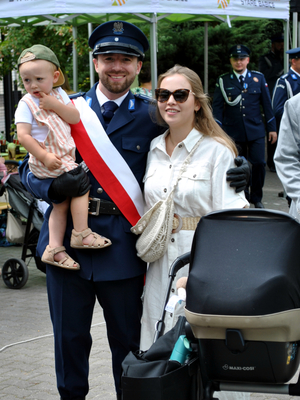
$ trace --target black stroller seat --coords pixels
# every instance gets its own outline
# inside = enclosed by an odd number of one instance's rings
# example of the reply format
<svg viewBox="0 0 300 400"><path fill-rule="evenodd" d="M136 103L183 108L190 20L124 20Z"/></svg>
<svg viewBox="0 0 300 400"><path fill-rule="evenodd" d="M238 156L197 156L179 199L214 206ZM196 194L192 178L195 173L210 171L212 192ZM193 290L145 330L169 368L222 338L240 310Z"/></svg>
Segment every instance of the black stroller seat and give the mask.
<svg viewBox="0 0 300 400"><path fill-rule="evenodd" d="M267 210L244 209L240 210L228 210L211 213L201 219L196 230L192 247L189 278L187 284L186 317L199 344L199 353L204 390L214 381L214 389L220 390L220 383L230 383L226 390L235 390L231 383L252 383L251 388L236 386L237 390L245 391L272 392L271 384L279 385L288 382L295 375L300 363L299 345L300 341L300 225L286 213ZM281 394L296 393L285 388ZM262 390L261 384L266 384L266 389ZM258 385L256 391L253 383Z"/></svg>

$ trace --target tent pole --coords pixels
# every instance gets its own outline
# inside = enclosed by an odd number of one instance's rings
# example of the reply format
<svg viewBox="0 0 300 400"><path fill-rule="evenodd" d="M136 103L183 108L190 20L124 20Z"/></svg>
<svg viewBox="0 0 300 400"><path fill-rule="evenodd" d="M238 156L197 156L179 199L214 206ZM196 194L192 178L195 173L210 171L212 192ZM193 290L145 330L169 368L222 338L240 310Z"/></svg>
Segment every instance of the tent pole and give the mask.
<svg viewBox="0 0 300 400"><path fill-rule="evenodd" d="M77 52L75 44L75 40L77 39L77 27L73 26L72 30L73 32L73 40L74 38L73 45L73 91L77 92L78 90L78 63Z"/></svg>
<svg viewBox="0 0 300 400"><path fill-rule="evenodd" d="M297 33L298 23L297 25L298 19L298 14L297 12L293 12L293 33L292 48L296 48L297 46L297 41L298 37Z"/></svg>
<svg viewBox="0 0 300 400"><path fill-rule="evenodd" d="M208 22L204 22L204 92L207 93L208 93Z"/></svg>
<svg viewBox="0 0 300 400"><path fill-rule="evenodd" d="M92 88L94 86L95 82L94 68L92 52L91 50L89 53L89 60L90 78L90 87ZM88 23L88 37L90 37L92 33L93 29L92 27L92 23Z"/></svg>
<svg viewBox="0 0 300 400"><path fill-rule="evenodd" d="M154 91L154 90L157 86L157 18L156 13L153 13L152 15L150 29L150 52L151 72L152 92L153 95Z"/></svg>
<svg viewBox="0 0 300 400"><path fill-rule="evenodd" d="M286 54L286 51L289 50L289 20L285 20L283 21L284 35L284 72L287 73L289 69L289 61L288 54Z"/></svg>

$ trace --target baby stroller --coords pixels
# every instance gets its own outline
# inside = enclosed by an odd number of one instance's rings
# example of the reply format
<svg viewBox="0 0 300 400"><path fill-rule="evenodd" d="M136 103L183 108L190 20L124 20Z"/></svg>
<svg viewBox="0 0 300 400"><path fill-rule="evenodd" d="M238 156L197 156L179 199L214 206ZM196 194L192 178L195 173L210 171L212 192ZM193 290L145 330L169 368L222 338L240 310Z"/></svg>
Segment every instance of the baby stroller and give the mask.
<svg viewBox="0 0 300 400"><path fill-rule="evenodd" d="M20 180L19 174L16 172L12 172L7 177L2 180L1 195L5 192L8 194L8 201L13 211L19 215L27 219L25 230L24 239L22 245L22 252L21 259L15 258L8 259L4 264L2 268L2 277L5 284L12 289L20 289L25 285L28 279L28 267L25 261L29 258L34 258L37 268L43 272L46 271L44 264L41 262L40 258L36 256L36 247L39 235L43 222L43 211L37 200L25 189Z"/></svg>
<svg viewBox="0 0 300 400"><path fill-rule="evenodd" d="M190 263L190 270L186 288L186 300L185 315L188 322L185 332L192 345L196 341L197 353L200 375L197 382L199 386L193 397L199 400L211 400L218 391L271 393L300 396L300 378L296 384L287 383L296 375L300 362L299 344L300 339L300 225L286 213L267 210L251 209L216 211L201 218L196 230L190 254L185 254L175 260L172 266L170 276L184 265ZM151 378L145 376L143 380L125 376L124 369L123 380L124 398L130 400L126 393L134 393L133 386L139 383L139 393L145 393L148 400L146 388L150 391ZM182 391L182 381L179 373L172 382L172 396L164 395L157 397L166 400L183 400L188 399ZM136 396L133 400L145 400L143 396ZM164 318L157 325L159 331ZM168 374L158 377L162 381ZM157 389L164 389L162 384Z"/></svg>
<svg viewBox="0 0 300 400"><path fill-rule="evenodd" d="M296 384L287 384L295 375L299 366L300 322L300 225L286 213L267 210L243 209L214 212L202 218L195 233L191 253L190 271L186 288L186 317L198 342L203 399L212 399L214 391L229 391L270 393L300 395L300 381Z"/></svg>

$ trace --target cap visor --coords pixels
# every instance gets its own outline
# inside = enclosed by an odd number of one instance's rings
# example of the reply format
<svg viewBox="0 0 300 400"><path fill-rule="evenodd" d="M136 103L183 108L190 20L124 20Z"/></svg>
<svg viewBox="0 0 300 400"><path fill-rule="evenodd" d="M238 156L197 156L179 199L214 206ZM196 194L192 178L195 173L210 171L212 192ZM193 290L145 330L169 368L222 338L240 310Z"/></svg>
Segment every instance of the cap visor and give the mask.
<svg viewBox="0 0 300 400"><path fill-rule="evenodd" d="M64 75L61 69L59 68L58 70L60 73L58 80L53 86L54 87L59 87L63 85L65 81Z"/></svg>
<svg viewBox="0 0 300 400"><path fill-rule="evenodd" d="M140 53L136 52L132 49L125 50L124 47L120 48L118 47L114 47L116 48L104 49L100 49L96 50L93 52L93 56L103 54L108 54L112 53L119 54L125 54L133 56L139 57L143 56Z"/></svg>

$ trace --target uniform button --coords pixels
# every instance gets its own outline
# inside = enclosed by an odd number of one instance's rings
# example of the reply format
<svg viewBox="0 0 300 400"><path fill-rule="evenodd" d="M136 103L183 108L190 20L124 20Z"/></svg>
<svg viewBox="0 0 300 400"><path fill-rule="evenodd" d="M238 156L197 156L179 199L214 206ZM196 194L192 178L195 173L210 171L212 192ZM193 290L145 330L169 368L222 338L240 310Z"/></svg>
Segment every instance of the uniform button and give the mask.
<svg viewBox="0 0 300 400"><path fill-rule="evenodd" d="M137 150L140 150L140 145L138 145L136 146Z"/></svg>
<svg viewBox="0 0 300 400"><path fill-rule="evenodd" d="M243 114L243 117L245 117L245 114Z"/></svg>
<svg viewBox="0 0 300 400"><path fill-rule="evenodd" d="M245 108L245 106L242 107Z"/></svg>
<svg viewBox="0 0 300 400"><path fill-rule="evenodd" d="M167 192L167 188L165 188L164 190L165 194Z"/></svg>
<svg viewBox="0 0 300 400"><path fill-rule="evenodd" d="M170 316L171 317L174 315L171 313Z"/></svg>
<svg viewBox="0 0 300 400"><path fill-rule="evenodd" d="M98 194L100 194L104 191L103 190L102 188L98 188L97 191Z"/></svg>
<svg viewBox="0 0 300 400"><path fill-rule="evenodd" d="M182 148L182 144L181 144L177 147Z"/></svg>
<svg viewBox="0 0 300 400"><path fill-rule="evenodd" d="M175 242L175 239L173 238L172 237L171 242Z"/></svg>
<svg viewBox="0 0 300 400"><path fill-rule="evenodd" d="M243 101L246 99L242 98Z"/></svg>
<svg viewBox="0 0 300 400"><path fill-rule="evenodd" d="M196 178L197 175L195 174L194 173L193 178Z"/></svg>
<svg viewBox="0 0 300 400"><path fill-rule="evenodd" d="M174 293L175 291L175 289L172 289L171 292Z"/></svg>
<svg viewBox="0 0 300 400"><path fill-rule="evenodd" d="M170 170L172 167L172 165L169 165Z"/></svg>

